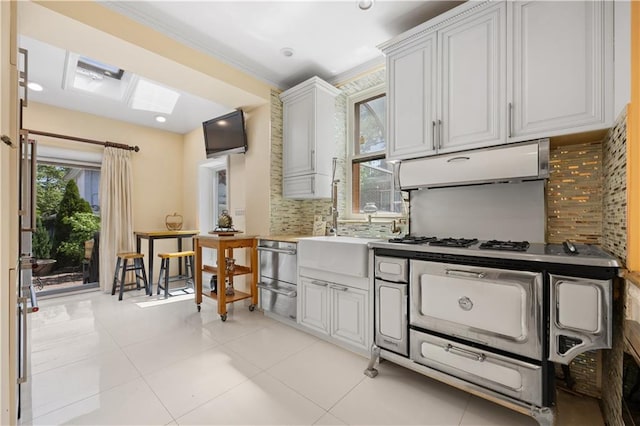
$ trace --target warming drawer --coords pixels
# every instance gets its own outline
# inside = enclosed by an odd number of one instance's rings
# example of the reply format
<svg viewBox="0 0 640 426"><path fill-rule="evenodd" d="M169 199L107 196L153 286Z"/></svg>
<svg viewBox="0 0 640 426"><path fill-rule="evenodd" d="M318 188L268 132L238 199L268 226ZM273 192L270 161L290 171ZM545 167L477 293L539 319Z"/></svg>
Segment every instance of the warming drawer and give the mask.
<svg viewBox="0 0 640 426"><path fill-rule="evenodd" d="M410 325L442 333L525 356L538 360L542 359L541 335L538 325L541 315L542 273L517 271L415 260L411 260L410 301Z"/></svg>
<svg viewBox="0 0 640 426"><path fill-rule="evenodd" d="M529 403L542 406L544 385L543 370L541 366L528 363L469 346L414 330L410 330L410 358L415 362L435 369L462 379Z"/></svg>

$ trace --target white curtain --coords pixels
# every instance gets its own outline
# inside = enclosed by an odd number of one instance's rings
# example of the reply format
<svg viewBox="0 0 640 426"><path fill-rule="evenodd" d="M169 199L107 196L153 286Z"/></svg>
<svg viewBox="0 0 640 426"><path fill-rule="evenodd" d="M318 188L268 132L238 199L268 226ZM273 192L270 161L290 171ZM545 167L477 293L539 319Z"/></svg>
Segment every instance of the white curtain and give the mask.
<svg viewBox="0 0 640 426"><path fill-rule="evenodd" d="M106 147L104 153L101 172L100 187L101 224L100 247L100 288L107 293L112 287L117 252L128 252L135 251L133 232L132 179L131 152L122 148Z"/></svg>

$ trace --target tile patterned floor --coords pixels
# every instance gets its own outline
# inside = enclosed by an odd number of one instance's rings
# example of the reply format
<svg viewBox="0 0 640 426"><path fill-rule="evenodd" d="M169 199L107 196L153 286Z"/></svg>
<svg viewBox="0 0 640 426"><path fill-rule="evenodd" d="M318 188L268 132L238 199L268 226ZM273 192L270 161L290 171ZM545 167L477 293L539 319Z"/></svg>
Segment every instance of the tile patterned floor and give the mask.
<svg viewBox="0 0 640 426"><path fill-rule="evenodd" d="M162 300L129 292L121 302L107 294L92 292L40 301L40 312L31 315L31 375L25 389L23 425L79 424L94 425L288 424L313 425L372 424L403 425L537 425L534 420L387 362L381 363L379 376L373 380L363 375L366 359L266 317L260 311L250 312L240 303L231 306L227 322L220 322L214 302L206 299L199 314L190 295ZM565 416L569 421L560 424L602 424L596 405L583 405L578 413ZM565 404L570 407L573 402L564 395Z"/></svg>

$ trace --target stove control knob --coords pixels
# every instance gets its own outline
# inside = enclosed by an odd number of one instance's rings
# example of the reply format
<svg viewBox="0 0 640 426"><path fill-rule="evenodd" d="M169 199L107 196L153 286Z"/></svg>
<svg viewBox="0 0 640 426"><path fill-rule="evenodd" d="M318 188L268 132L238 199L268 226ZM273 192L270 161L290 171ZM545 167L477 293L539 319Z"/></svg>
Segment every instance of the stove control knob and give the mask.
<svg viewBox="0 0 640 426"><path fill-rule="evenodd" d="M470 311L473 307L473 302L469 298L465 296L466 297L461 297L458 301L458 303L461 309L465 311Z"/></svg>

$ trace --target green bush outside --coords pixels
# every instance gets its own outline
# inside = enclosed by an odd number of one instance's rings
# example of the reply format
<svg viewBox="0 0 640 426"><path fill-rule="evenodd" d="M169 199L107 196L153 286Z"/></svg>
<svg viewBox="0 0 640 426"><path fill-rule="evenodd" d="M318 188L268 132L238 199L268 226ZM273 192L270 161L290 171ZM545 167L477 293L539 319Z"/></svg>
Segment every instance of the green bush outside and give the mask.
<svg viewBox="0 0 640 426"><path fill-rule="evenodd" d="M77 185L74 180L69 180L66 185L65 190L57 210L55 223L54 244L57 262L59 267L72 266L76 266L80 264L84 255L84 241L91 238L94 232L98 230L100 225L99 220L93 213L90 204L85 200L80 197Z"/></svg>
<svg viewBox="0 0 640 426"><path fill-rule="evenodd" d="M33 251L33 255L38 259L49 259L51 255L52 247L52 242L47 229L43 224L41 217L37 217L36 230L32 238Z"/></svg>
<svg viewBox="0 0 640 426"><path fill-rule="evenodd" d="M71 229L70 234L67 240L60 243L57 250L59 262L63 262L63 265L79 265L82 261L84 257L84 242L89 239L93 238L94 233L100 229L100 218L91 213L81 212L76 212L70 217L63 218L63 223Z"/></svg>

